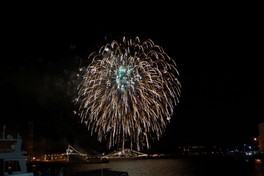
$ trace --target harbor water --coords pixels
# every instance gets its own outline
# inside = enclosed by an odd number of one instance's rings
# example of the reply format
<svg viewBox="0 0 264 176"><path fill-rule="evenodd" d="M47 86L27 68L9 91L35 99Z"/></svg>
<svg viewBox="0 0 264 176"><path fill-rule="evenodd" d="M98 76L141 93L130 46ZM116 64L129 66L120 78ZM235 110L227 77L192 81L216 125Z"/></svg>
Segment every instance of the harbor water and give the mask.
<svg viewBox="0 0 264 176"><path fill-rule="evenodd" d="M98 175L102 176L106 175L107 171L114 171L117 173L126 172L130 176L230 176L264 176L264 161L260 159L244 159L222 158L178 158L174 159L126 159L112 160L108 163L78 164L61 166L57 167L57 171L52 173L43 173L39 174L39 175L80 176L91 175L92 171L100 171ZM36 171L35 175L38 175Z"/></svg>

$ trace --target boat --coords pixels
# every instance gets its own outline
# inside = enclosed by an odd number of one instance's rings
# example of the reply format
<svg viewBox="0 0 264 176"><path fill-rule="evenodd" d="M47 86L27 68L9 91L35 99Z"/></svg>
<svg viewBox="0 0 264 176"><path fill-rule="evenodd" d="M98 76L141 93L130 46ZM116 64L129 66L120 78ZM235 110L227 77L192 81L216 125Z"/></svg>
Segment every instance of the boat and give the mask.
<svg viewBox="0 0 264 176"><path fill-rule="evenodd" d="M141 152L137 151L127 148L125 149L114 151L108 154L103 156L102 158L109 159L109 160L124 159L142 159L146 158L147 160L149 157L149 155Z"/></svg>
<svg viewBox="0 0 264 176"><path fill-rule="evenodd" d="M3 135L1 139L0 140L0 175L3 176L7 176L5 175L12 176L34 176L33 172L28 172L27 165L27 160L28 154L27 152L22 150L22 140L20 136L18 135L15 139L13 136L9 135L5 136L5 129L6 127L4 125L3 130Z"/></svg>
<svg viewBox="0 0 264 176"><path fill-rule="evenodd" d="M89 154L79 152L79 151L72 146L70 145L69 144L67 150L66 148L66 153L61 154L67 157L67 162L72 163L103 163L108 163L109 161L108 159L103 157L99 155L87 155Z"/></svg>

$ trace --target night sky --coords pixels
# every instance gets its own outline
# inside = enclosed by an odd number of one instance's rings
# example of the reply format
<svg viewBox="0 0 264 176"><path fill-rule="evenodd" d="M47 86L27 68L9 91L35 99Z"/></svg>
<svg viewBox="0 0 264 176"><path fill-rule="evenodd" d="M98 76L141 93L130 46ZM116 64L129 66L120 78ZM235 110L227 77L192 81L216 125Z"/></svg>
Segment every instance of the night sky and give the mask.
<svg viewBox="0 0 264 176"><path fill-rule="evenodd" d="M35 148L43 146L51 152L55 147L59 150L66 148L68 144L90 147L99 146L97 141L90 136L85 126L80 123L80 119L73 113L76 107L72 101L78 81L76 75L80 62L90 62L86 60L91 52L99 49L102 45L115 39L119 40L125 35L134 37L138 35L141 41L149 38L153 40L155 44L162 46L166 53L176 61L180 75L179 79L182 85L182 92L179 103L175 110L174 115L163 138L153 144L154 148L166 150L175 148L179 144L223 144L248 142L258 135L258 123L264 121L263 103L264 99L263 73L263 31L261 25L257 19L245 16L241 17L234 16L226 18L188 18L188 20L175 20L174 27L165 24L163 29L154 27L117 30L106 27L80 23L74 20L41 20L37 22L33 20L23 20L19 18L15 20L7 21L2 34L4 49L1 59L0 85L2 94L1 103L1 116L0 125L7 125L7 132L18 132L27 138L29 129L29 122L33 122Z"/></svg>

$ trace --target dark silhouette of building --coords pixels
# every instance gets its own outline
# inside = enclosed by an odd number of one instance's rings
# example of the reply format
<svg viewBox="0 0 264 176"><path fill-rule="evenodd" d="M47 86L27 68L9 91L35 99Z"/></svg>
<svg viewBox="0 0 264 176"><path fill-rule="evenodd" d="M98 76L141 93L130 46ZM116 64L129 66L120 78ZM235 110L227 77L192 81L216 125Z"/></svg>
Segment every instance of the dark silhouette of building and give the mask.
<svg viewBox="0 0 264 176"><path fill-rule="evenodd" d="M28 155L31 157L32 156L34 151L33 150L34 145L33 144L33 122L29 122L28 133L27 148Z"/></svg>
<svg viewBox="0 0 264 176"><path fill-rule="evenodd" d="M262 152L264 152L264 122L258 124L259 131L259 135L258 139L259 143L259 150Z"/></svg>

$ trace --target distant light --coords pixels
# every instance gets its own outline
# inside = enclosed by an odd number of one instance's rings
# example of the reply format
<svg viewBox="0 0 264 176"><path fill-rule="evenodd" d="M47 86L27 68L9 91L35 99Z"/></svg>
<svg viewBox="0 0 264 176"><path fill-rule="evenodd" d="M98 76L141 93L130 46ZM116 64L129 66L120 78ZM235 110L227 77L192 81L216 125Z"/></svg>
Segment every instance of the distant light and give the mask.
<svg viewBox="0 0 264 176"><path fill-rule="evenodd" d="M255 159L255 162L259 164L262 164L263 163L261 159Z"/></svg>

